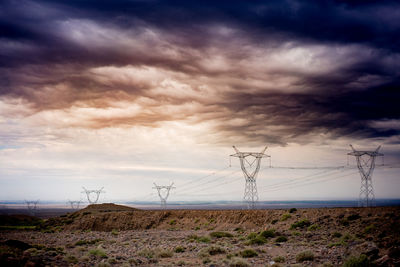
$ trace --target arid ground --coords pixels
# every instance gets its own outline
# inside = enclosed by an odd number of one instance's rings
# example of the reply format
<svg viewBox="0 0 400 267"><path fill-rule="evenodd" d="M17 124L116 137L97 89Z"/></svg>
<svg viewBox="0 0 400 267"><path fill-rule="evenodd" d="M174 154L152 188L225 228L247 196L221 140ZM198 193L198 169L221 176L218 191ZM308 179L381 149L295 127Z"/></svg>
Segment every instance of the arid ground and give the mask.
<svg viewBox="0 0 400 267"><path fill-rule="evenodd" d="M24 215L0 215L0 266L191 266L349 266L400 266L400 207L295 209L275 210L142 210L111 204L92 205L76 212L44 220Z"/></svg>

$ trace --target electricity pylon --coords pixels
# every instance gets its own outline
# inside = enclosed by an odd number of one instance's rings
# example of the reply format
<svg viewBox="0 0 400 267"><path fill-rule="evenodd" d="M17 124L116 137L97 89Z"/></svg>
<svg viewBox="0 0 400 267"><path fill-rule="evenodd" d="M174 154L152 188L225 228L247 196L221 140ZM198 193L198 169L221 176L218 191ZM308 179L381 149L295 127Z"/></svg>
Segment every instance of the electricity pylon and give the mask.
<svg viewBox="0 0 400 267"><path fill-rule="evenodd" d="M263 153L267 150L267 145L260 153L254 152L240 152L234 145L233 147L236 153L229 156L237 157L239 158L242 170L244 175L245 181L245 188L243 200L246 205L248 209L254 209L258 200L258 195L256 181L257 175L259 171L262 157L271 157ZM247 158L250 157L254 159L249 161L248 162ZM253 170L248 171L248 168L253 168Z"/></svg>
<svg viewBox="0 0 400 267"><path fill-rule="evenodd" d="M157 189L158 193L161 203L161 208L166 209L166 202L169 195L171 189L175 189L175 187L173 187L173 182L171 185L167 186L160 186L155 184L157 183L154 183L154 185L153 189Z"/></svg>
<svg viewBox="0 0 400 267"><path fill-rule="evenodd" d="M79 209L80 203L81 203L80 199L79 201L74 201L68 200L69 205L70 203L71 209Z"/></svg>
<svg viewBox="0 0 400 267"><path fill-rule="evenodd" d="M29 201L25 200L26 205L28 210L31 215L34 215L37 209L37 205L39 202L39 200L33 201Z"/></svg>
<svg viewBox="0 0 400 267"><path fill-rule="evenodd" d="M350 146L353 151L348 154L356 157L357 162L357 166L359 170L361 177L361 184L359 197L359 201L358 205L361 207L367 207L375 205L375 198L372 181L372 177L373 171L375 167L375 158L378 156L383 156L383 154L379 153L380 146L374 151L359 151L355 150L351 144Z"/></svg>
<svg viewBox="0 0 400 267"><path fill-rule="evenodd" d="M92 204L96 204L98 202L100 194L102 193L106 193L103 190L104 187L103 187L99 190L89 190L84 187L82 187L84 191L81 192L84 193L85 193L87 197L89 203ZM95 197L93 201L90 197L91 194L95 194Z"/></svg>

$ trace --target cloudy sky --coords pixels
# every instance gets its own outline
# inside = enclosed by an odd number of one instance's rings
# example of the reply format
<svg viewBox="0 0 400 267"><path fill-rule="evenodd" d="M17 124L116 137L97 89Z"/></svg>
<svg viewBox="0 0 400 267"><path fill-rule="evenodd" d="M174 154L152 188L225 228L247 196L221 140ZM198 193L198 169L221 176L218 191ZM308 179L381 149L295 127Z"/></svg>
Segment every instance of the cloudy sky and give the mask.
<svg viewBox="0 0 400 267"><path fill-rule="evenodd" d="M78 1L36 0L3 0L0 4L0 200L32 199L53 200L80 199L81 185L91 189L104 187L107 200L157 200L151 183L168 184L173 181L177 187L171 195L173 200L204 199L227 199L238 200L242 198L244 182L237 159L233 158L229 168L229 155L234 153L232 145L247 151L261 151L267 144L272 166L318 167L347 165L348 144L352 143L356 148L373 150L381 144L386 164L400 163L400 3L396 1L324 1L318 0L234 1L88 0ZM258 179L260 200L358 198L360 178L356 170L286 169L263 168ZM399 168L377 168L374 174L375 192L378 198L400 198ZM263 166L269 166L269 160L263 160Z"/></svg>

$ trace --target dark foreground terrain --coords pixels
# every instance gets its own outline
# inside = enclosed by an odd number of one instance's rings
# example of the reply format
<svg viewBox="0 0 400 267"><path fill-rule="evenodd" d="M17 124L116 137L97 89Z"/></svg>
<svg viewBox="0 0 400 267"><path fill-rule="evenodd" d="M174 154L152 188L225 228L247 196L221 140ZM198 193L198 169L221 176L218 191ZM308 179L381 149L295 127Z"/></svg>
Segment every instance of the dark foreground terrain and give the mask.
<svg viewBox="0 0 400 267"><path fill-rule="evenodd" d="M82 210L57 217L44 220L24 215L0 215L0 266L193 266L359 266L400 266L400 207L352 208L301 209L273 210L194 210L146 211L110 204L90 205Z"/></svg>

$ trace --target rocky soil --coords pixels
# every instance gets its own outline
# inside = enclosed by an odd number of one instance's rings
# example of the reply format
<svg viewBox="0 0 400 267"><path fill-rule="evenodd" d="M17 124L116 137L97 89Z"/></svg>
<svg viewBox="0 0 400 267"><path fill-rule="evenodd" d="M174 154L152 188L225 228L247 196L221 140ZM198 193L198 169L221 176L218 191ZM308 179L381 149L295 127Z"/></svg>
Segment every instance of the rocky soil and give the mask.
<svg viewBox="0 0 400 267"><path fill-rule="evenodd" d="M25 227L15 218L4 218L0 221L3 225L0 232L0 266L171 266L355 266L400 266L400 207L270 210L220 210L216 211L194 210L146 211L110 204L102 204L90 206L77 212L46 220L39 223L33 219L34 226ZM4 225L4 221L13 223L17 226ZM25 222L30 220L23 216Z"/></svg>

